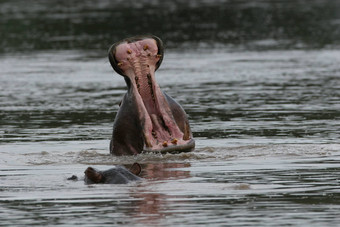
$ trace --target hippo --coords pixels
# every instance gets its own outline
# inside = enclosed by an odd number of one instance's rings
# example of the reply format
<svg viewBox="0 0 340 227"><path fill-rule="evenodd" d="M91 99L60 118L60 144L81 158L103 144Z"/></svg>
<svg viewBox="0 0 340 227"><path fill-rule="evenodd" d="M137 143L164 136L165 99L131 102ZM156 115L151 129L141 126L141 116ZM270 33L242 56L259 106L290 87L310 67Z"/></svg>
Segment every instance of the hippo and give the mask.
<svg viewBox="0 0 340 227"><path fill-rule="evenodd" d="M108 56L112 67L117 73L124 77L127 87L127 91L122 100L114 121L113 130L110 146L110 153L117 156L124 155L135 155L144 152L188 152L193 150L195 146L187 115L182 107L171 97L161 90L155 79L155 72L160 66L163 59L164 51L163 44L160 38L153 35L146 35L144 36L136 36L122 40L114 44L110 47Z"/></svg>
<svg viewBox="0 0 340 227"><path fill-rule="evenodd" d="M91 167L89 167L84 171L85 175L84 182L87 184L126 184L135 181L139 181L143 179L138 176L139 175L141 171L141 167L139 163L134 163L130 168L129 170L122 166L117 166L113 168L104 171L100 171L95 169ZM73 175L72 177L68 178L68 180L78 180L77 176Z"/></svg>

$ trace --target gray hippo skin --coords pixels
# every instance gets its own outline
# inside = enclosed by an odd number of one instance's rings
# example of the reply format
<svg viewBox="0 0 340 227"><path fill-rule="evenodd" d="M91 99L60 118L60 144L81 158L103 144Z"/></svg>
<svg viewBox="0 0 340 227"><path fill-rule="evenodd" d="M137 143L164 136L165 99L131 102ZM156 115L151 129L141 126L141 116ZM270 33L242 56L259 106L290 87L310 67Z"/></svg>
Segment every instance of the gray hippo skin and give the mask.
<svg viewBox="0 0 340 227"><path fill-rule="evenodd" d="M143 178L138 177L141 171L141 167L138 163L134 163L130 168L129 170L122 166L117 166L108 170L102 171L97 170L91 167L89 167L84 171L85 175L84 182L87 184L126 184L135 181L139 181ZM72 177L68 178L68 180L78 180L77 176L73 175Z"/></svg>
<svg viewBox="0 0 340 227"><path fill-rule="evenodd" d="M109 59L112 66L116 72L124 77L127 85L127 92L124 96L114 122L113 131L110 147L110 152L115 155L133 155L145 152L186 152L194 150L195 144L186 114L182 107L173 99L168 95L162 92L155 79L155 72L159 67L163 58L163 45L161 40L155 36L138 36L122 40L112 45L109 51Z"/></svg>
<svg viewBox="0 0 340 227"><path fill-rule="evenodd" d="M102 183L105 184L126 184L133 181L138 181L142 179L136 175L139 175L141 171L141 167L138 163L134 163L130 169L131 170L127 170L124 166L118 166L114 168L108 169L110 170L100 171L95 169L91 167L88 167L85 171L85 178L84 180L86 184Z"/></svg>

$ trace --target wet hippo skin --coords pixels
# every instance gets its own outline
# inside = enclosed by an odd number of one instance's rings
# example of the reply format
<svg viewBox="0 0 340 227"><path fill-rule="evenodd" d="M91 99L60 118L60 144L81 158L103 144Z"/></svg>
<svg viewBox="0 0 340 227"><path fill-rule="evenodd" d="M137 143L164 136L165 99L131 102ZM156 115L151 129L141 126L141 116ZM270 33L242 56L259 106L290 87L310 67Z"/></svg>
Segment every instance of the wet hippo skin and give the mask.
<svg viewBox="0 0 340 227"><path fill-rule="evenodd" d="M101 171L91 167L89 167L84 171L85 175L84 182L87 184L126 184L135 181L139 181L143 178L138 177L138 176L141 172L141 168L140 164L136 163L134 163L130 168L129 170L122 166L116 166L113 168L103 171ZM68 180L78 180L77 176L73 175L72 177L68 178Z"/></svg>
<svg viewBox="0 0 340 227"><path fill-rule="evenodd" d="M123 98L116 116L113 127L113 131L110 146L110 152L115 155L132 155L144 152L185 152L192 151L195 146L187 116L182 107L173 99L168 95L162 92L155 79L155 71L159 68L163 58L163 45L161 40L155 36L137 36L120 41L112 45L109 51L109 60L114 70L119 74L123 76L127 85L127 92Z"/></svg>

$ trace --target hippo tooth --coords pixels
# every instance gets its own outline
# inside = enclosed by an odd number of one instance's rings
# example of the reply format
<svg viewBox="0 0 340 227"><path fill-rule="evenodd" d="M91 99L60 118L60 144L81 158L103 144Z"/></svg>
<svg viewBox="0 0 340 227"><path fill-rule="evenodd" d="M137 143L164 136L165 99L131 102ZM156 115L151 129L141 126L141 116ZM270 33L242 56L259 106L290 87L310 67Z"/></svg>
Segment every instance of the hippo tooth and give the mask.
<svg viewBox="0 0 340 227"><path fill-rule="evenodd" d="M177 144L177 140L178 141L175 137L171 142L173 144Z"/></svg>
<svg viewBox="0 0 340 227"><path fill-rule="evenodd" d="M123 65L123 63L122 62L118 62L117 64L119 67Z"/></svg>
<svg viewBox="0 0 340 227"><path fill-rule="evenodd" d="M152 145L148 137L145 136L145 145L148 147L152 147Z"/></svg>
<svg viewBox="0 0 340 227"><path fill-rule="evenodd" d="M128 54L131 54L132 52L129 48L127 51Z"/></svg>
<svg viewBox="0 0 340 227"><path fill-rule="evenodd" d="M167 141L164 141L162 145L164 146L162 147L167 147L168 146Z"/></svg>

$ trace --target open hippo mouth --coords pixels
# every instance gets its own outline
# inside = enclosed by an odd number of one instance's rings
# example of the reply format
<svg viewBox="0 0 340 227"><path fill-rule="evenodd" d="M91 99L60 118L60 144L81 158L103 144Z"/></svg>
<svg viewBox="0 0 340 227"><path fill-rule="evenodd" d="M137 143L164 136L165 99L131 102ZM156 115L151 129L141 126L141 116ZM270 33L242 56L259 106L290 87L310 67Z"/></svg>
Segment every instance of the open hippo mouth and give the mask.
<svg viewBox="0 0 340 227"><path fill-rule="evenodd" d="M155 36L139 36L126 39L112 45L109 51L109 59L112 66L115 71L124 77L128 87L128 92L124 97L114 123L113 136L111 142L110 152L118 155L127 154L136 154L145 151L170 152L175 151L191 151L195 145L187 118L185 113L178 103L174 101L171 97L162 92L155 79L155 72L159 67L163 59L163 45L161 40ZM122 133L128 134L125 137Z"/></svg>

